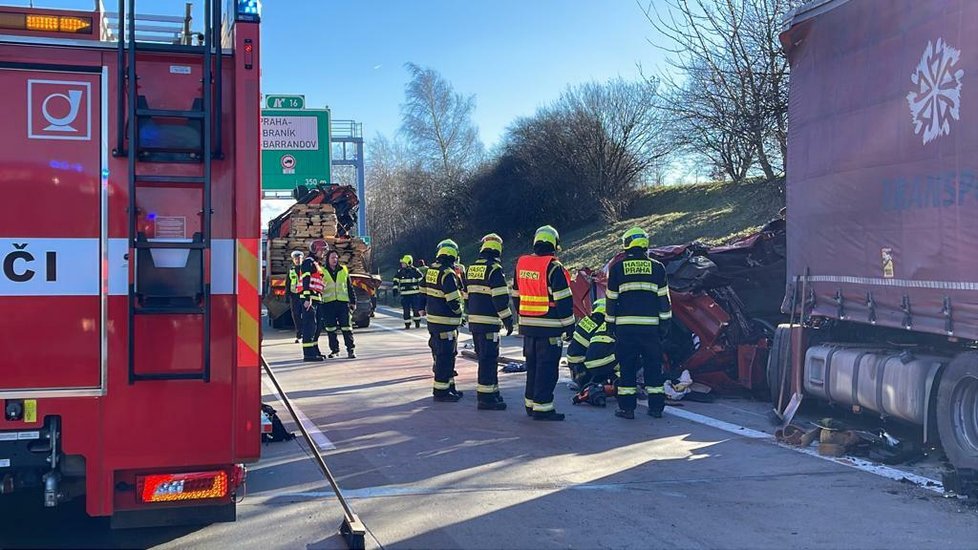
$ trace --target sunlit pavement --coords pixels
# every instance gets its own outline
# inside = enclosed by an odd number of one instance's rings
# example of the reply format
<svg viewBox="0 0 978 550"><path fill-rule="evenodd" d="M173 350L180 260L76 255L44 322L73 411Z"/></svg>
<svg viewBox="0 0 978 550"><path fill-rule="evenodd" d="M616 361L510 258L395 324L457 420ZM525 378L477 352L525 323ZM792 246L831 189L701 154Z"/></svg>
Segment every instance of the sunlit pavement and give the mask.
<svg viewBox="0 0 978 550"><path fill-rule="evenodd" d="M554 548L937 547L973 547L978 518L974 510L929 491L786 450L749 435L743 436L673 416L654 421L642 415L633 421L616 419L608 409L570 406L571 392L559 384L556 405L569 416L565 422L536 422L526 417L522 408L523 374L499 374L508 411L476 411L474 361L458 358L459 387L467 393L460 403L434 403L431 399L430 358L424 329L402 330L400 320L380 312L370 328L356 331L358 360L337 359L321 364L302 364L300 349L286 332L266 331L264 353L297 406L322 433L316 436L342 488L369 530L367 547L406 548ZM249 468L248 493L239 507L239 522L192 529L161 529L111 533L105 521L85 518L77 505L54 511L17 509L35 516L34 526L1 514L0 546L14 545L296 548L343 547L335 532L342 518L338 504L308 456L306 446L298 441L265 445L263 460ZM504 341L504 354L517 352L520 340L512 336ZM266 401L288 416L266 386ZM703 415L724 406L695 404Z"/></svg>

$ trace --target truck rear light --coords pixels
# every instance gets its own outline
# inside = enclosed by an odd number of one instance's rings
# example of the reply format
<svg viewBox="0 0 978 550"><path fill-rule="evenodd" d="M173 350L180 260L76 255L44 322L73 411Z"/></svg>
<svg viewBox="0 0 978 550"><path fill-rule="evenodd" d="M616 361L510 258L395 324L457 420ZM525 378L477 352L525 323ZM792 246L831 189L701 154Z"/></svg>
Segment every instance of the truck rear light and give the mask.
<svg viewBox="0 0 978 550"><path fill-rule="evenodd" d="M212 471L176 474L162 474L137 477L137 485L140 489L142 502L167 502L191 500L225 498L229 493L228 474L223 471Z"/></svg>

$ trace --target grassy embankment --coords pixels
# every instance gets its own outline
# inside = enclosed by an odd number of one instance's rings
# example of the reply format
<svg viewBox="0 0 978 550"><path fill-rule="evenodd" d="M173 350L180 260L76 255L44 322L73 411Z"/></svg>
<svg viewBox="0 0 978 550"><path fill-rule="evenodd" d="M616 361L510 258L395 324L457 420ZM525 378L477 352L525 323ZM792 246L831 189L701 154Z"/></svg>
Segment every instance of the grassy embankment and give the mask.
<svg viewBox="0 0 978 550"><path fill-rule="evenodd" d="M713 244L727 242L751 233L776 216L785 203L777 183L762 181L750 181L741 183L716 183L664 186L643 190L631 209L628 218L611 225L600 222L578 227L563 227L557 219L552 223L562 234L561 261L569 268L585 267L600 268L619 251L621 234L630 227L637 225L649 231L652 246L682 244L697 240ZM529 244L507 241L504 252L504 264L510 272L517 256L529 248ZM476 257L478 250L476 239L460 239L462 261L467 264ZM385 281L393 275L393 269L384 269Z"/></svg>

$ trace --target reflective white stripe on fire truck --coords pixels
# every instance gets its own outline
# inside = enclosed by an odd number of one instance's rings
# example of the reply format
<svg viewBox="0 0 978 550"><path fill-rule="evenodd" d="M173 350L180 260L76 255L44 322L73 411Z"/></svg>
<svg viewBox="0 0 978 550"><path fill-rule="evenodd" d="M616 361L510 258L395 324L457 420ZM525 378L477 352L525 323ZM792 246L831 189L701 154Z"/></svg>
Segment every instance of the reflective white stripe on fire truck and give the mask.
<svg viewBox="0 0 978 550"><path fill-rule="evenodd" d="M225 295L234 293L235 277L235 243L233 239L211 239L211 295ZM125 257L128 252L128 239L109 238L109 295L128 295L128 264Z"/></svg>
<svg viewBox="0 0 978 550"><path fill-rule="evenodd" d="M99 296L100 243L98 238L78 239L16 237L12 238L0 238L0 296Z"/></svg>
<svg viewBox="0 0 978 550"><path fill-rule="evenodd" d="M96 238L0 238L0 296L98 296L100 287L100 240ZM235 277L234 264L235 245L233 239L213 239L211 251L211 293L221 295L233 294ZM108 239L107 268L109 295L124 295L128 294L129 272L126 257L129 251L127 239Z"/></svg>

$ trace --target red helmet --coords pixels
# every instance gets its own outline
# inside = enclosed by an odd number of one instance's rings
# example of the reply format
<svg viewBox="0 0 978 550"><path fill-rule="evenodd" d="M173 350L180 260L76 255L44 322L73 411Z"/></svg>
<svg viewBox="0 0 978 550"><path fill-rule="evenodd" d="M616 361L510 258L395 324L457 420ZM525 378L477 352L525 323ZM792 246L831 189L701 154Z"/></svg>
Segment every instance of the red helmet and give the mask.
<svg viewBox="0 0 978 550"><path fill-rule="evenodd" d="M329 251L329 245L325 240L321 239L316 239L310 243L309 247L310 251L313 255L318 257L321 254L323 254Z"/></svg>

